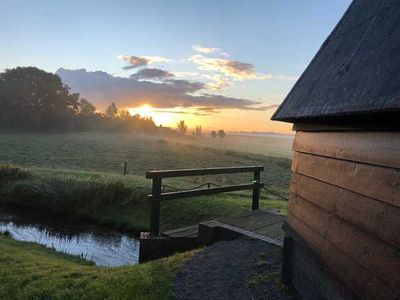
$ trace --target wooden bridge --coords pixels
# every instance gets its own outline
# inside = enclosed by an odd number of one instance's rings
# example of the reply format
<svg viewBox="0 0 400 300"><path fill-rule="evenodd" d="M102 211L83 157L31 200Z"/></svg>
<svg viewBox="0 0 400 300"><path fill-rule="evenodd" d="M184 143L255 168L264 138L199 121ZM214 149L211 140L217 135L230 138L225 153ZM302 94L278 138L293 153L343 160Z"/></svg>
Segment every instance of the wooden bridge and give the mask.
<svg viewBox="0 0 400 300"><path fill-rule="evenodd" d="M152 194L148 196L151 202L151 233L141 233L140 254L140 261L144 261L157 258L171 254L177 251L189 250L202 245L208 245L221 240L228 240L243 236L261 240L279 246L283 245L284 234L282 227L286 217L267 210L259 209L260 190L265 185L261 181L261 173L265 168L262 166L247 166L245 167L230 167L174 170L148 171L145 178L152 179ZM252 190L252 197L251 210L247 213L236 216L225 217L213 220L206 221L195 225L162 232L159 231L160 213L160 202L166 200L193 197L197 196L236 191L242 190ZM206 188L172 192L162 192L162 179L166 178L209 175L230 174L233 173L253 173L253 181L249 183L216 187L210 187L210 185Z"/></svg>

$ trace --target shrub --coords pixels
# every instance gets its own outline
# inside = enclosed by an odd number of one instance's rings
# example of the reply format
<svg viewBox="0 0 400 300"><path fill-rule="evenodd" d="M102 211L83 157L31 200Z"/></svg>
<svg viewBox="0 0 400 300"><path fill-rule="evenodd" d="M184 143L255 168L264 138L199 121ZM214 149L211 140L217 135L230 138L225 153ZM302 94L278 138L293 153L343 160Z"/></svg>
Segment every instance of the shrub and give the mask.
<svg viewBox="0 0 400 300"><path fill-rule="evenodd" d="M11 182L14 181L26 178L28 175L28 171L19 167L14 166L9 164L4 164L0 165L0 185L3 185Z"/></svg>

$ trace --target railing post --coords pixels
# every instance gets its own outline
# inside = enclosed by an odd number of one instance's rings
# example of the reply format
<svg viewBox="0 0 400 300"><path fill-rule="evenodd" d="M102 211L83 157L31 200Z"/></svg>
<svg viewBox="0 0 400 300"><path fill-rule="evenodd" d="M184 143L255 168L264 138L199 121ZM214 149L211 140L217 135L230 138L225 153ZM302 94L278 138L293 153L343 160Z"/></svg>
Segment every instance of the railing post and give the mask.
<svg viewBox="0 0 400 300"><path fill-rule="evenodd" d="M152 183L151 214L151 232L154 236L159 234L160 220L160 198L162 186L162 178L160 177L154 177Z"/></svg>
<svg viewBox="0 0 400 300"><path fill-rule="evenodd" d="M252 205L252 210L256 210L259 209L259 202L261 183L260 185L261 176L261 172L259 171L255 171L254 173L253 186Z"/></svg>

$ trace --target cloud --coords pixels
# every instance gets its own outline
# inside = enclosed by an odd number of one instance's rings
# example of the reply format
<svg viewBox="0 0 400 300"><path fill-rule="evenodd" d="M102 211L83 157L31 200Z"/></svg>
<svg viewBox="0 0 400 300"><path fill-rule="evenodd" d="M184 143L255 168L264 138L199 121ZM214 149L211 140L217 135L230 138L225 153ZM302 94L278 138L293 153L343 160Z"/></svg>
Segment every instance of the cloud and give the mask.
<svg viewBox="0 0 400 300"><path fill-rule="evenodd" d="M198 45L193 45L192 48L195 52L203 53L204 54L217 53L224 56L229 57L229 55L228 53L223 51L219 48L205 47Z"/></svg>
<svg viewBox="0 0 400 300"><path fill-rule="evenodd" d="M193 45L192 49L197 52L203 53L206 54L212 53L222 50L219 48L215 48L205 47L198 45Z"/></svg>
<svg viewBox="0 0 400 300"><path fill-rule="evenodd" d="M136 68L147 65L149 61L146 58L129 55L119 55L118 58L130 63L130 65L123 68L124 69L126 70Z"/></svg>
<svg viewBox="0 0 400 300"><path fill-rule="evenodd" d="M184 80L178 80L170 78L165 79L161 82L155 82L130 78L117 77L101 71L91 72L84 70L86 69L71 70L61 68L56 73L62 78L63 82L70 86L73 92L77 92L92 102L102 110L112 101L121 107L136 107L144 104L148 104L156 108L165 108L188 107L198 111L210 113L215 112L220 109L261 110L265 110L261 102L245 99L213 94L205 94L200 92L205 89L205 84L200 82Z"/></svg>
<svg viewBox="0 0 400 300"><path fill-rule="evenodd" d="M169 63L175 61L172 59L160 56L143 56L143 58L147 59L148 63L148 64L161 63Z"/></svg>
<svg viewBox="0 0 400 300"><path fill-rule="evenodd" d="M174 60L165 57L157 56L145 56L141 57L130 55L120 55L116 57L118 58L125 61L129 63L130 65L123 67L124 70L128 70L141 67L146 66L149 64L162 63L166 63L171 62Z"/></svg>
<svg viewBox="0 0 400 300"><path fill-rule="evenodd" d="M144 68L131 75L130 77L139 80L147 80L156 79L158 80L167 78L172 77L175 75L167 71L161 69L151 68Z"/></svg>
<svg viewBox="0 0 400 300"><path fill-rule="evenodd" d="M256 72L252 64L248 63L220 58L214 58L206 57L202 55L197 54L192 56L188 59L199 67L197 68L204 71L211 71L218 72L237 80L263 79L266 80L274 79L285 80L297 80L297 77L282 75L262 74Z"/></svg>
<svg viewBox="0 0 400 300"><path fill-rule="evenodd" d="M278 108L280 105L278 104L270 104L272 105L265 106L265 110L269 110Z"/></svg>

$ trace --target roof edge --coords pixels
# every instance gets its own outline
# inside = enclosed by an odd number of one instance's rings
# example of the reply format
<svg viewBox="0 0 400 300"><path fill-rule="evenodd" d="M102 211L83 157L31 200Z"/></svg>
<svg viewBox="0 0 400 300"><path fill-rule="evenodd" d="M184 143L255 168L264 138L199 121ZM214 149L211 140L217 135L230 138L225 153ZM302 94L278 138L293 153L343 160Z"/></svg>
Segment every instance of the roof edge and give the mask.
<svg viewBox="0 0 400 300"><path fill-rule="evenodd" d="M274 113L270 119L270 120L288 122L288 121L283 120L286 118L281 118L278 116L280 111L285 104L289 97L293 92L296 88L298 84L302 79L309 69L309 68L314 62L318 57L335 32L336 32L339 27L343 22L344 21L355 2L353 0L341 18L332 31L325 40L306 68L302 74L288 93L283 101Z"/></svg>

